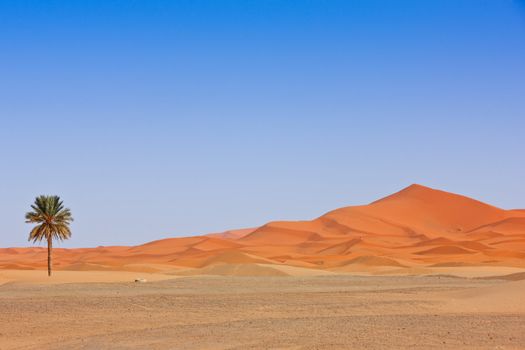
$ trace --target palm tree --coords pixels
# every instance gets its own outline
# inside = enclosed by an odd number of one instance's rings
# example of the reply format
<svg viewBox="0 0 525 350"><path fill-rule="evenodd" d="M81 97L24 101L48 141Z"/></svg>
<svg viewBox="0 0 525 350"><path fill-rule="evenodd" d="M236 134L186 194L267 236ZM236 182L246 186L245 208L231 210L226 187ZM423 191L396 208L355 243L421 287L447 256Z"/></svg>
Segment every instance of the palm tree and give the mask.
<svg viewBox="0 0 525 350"><path fill-rule="evenodd" d="M35 223L39 224L31 230L28 240L34 243L38 241L47 240L48 246L48 276L51 276L52 264L52 243L54 238L61 241L71 237L71 232L69 226L73 219L70 209L64 207L60 197L56 196L47 196L41 195L35 199L34 204L30 207L34 210L25 214L26 223Z"/></svg>

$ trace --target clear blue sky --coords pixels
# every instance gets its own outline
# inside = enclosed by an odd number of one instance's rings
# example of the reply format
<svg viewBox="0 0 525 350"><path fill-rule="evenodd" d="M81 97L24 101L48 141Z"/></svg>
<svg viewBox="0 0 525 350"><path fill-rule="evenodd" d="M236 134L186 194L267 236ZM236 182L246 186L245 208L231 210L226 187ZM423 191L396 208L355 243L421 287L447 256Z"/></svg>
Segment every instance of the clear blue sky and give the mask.
<svg viewBox="0 0 525 350"><path fill-rule="evenodd" d="M0 1L0 213L0 246L25 246L29 229L22 218L37 194L60 194L76 217L72 241L61 246L90 246L114 244L134 244L170 236L191 235L259 225L277 219L310 219L336 207L369 202L415 182L465 194L505 208L525 207L525 1L496 0L361 1L285 0L86 1L12 1Z"/></svg>

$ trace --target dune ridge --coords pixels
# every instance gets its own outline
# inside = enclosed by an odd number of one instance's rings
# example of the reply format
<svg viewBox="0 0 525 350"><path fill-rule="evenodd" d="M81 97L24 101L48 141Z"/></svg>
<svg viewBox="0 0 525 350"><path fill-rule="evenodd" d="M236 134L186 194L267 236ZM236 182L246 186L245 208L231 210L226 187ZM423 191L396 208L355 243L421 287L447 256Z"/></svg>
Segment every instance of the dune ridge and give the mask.
<svg viewBox="0 0 525 350"><path fill-rule="evenodd" d="M437 267L457 267L482 266L525 268L525 210L504 210L467 197L418 185L413 185L367 205L345 207L331 211L310 221L290 221L270 222L260 227L229 231L199 236L163 239L136 246L120 246L70 249L54 248L55 270L88 270L158 272L167 271L171 274L180 274L277 275L292 274L296 271L354 272L387 273L406 270L415 271L419 268L428 271ZM45 268L47 250L40 247L24 248L0 248L0 270L33 270Z"/></svg>

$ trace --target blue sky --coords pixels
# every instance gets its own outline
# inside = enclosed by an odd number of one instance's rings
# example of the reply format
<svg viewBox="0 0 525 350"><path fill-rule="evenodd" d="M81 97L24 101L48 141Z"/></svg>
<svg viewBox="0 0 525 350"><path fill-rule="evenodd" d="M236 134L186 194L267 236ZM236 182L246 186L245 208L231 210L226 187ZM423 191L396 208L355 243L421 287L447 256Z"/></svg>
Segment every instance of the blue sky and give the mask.
<svg viewBox="0 0 525 350"><path fill-rule="evenodd" d="M505 208L525 207L525 1L477 0L391 1L387 0L219 1L215 0L161 1L39 1L0 1L0 194L0 246L26 246L29 228L22 220L36 194L60 194L76 216L72 240L61 246L89 246L138 243L170 236L191 235L259 225L271 220L312 218L337 207L366 203L415 183L462 193Z"/></svg>

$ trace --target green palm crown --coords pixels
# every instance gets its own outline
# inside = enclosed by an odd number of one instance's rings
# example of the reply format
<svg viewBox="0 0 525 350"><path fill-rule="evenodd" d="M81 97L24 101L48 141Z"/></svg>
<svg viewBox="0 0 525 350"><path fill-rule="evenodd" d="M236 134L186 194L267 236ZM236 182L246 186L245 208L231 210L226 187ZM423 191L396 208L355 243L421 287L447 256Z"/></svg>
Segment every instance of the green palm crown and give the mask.
<svg viewBox="0 0 525 350"><path fill-rule="evenodd" d="M26 223L35 223L39 224L31 230L28 240L34 242L51 239L54 239L62 241L71 237L71 232L69 227L70 223L74 220L69 209L64 207L62 202L59 196L47 196L41 195L35 199L35 203L30 207L34 210L29 212L25 215Z"/></svg>

